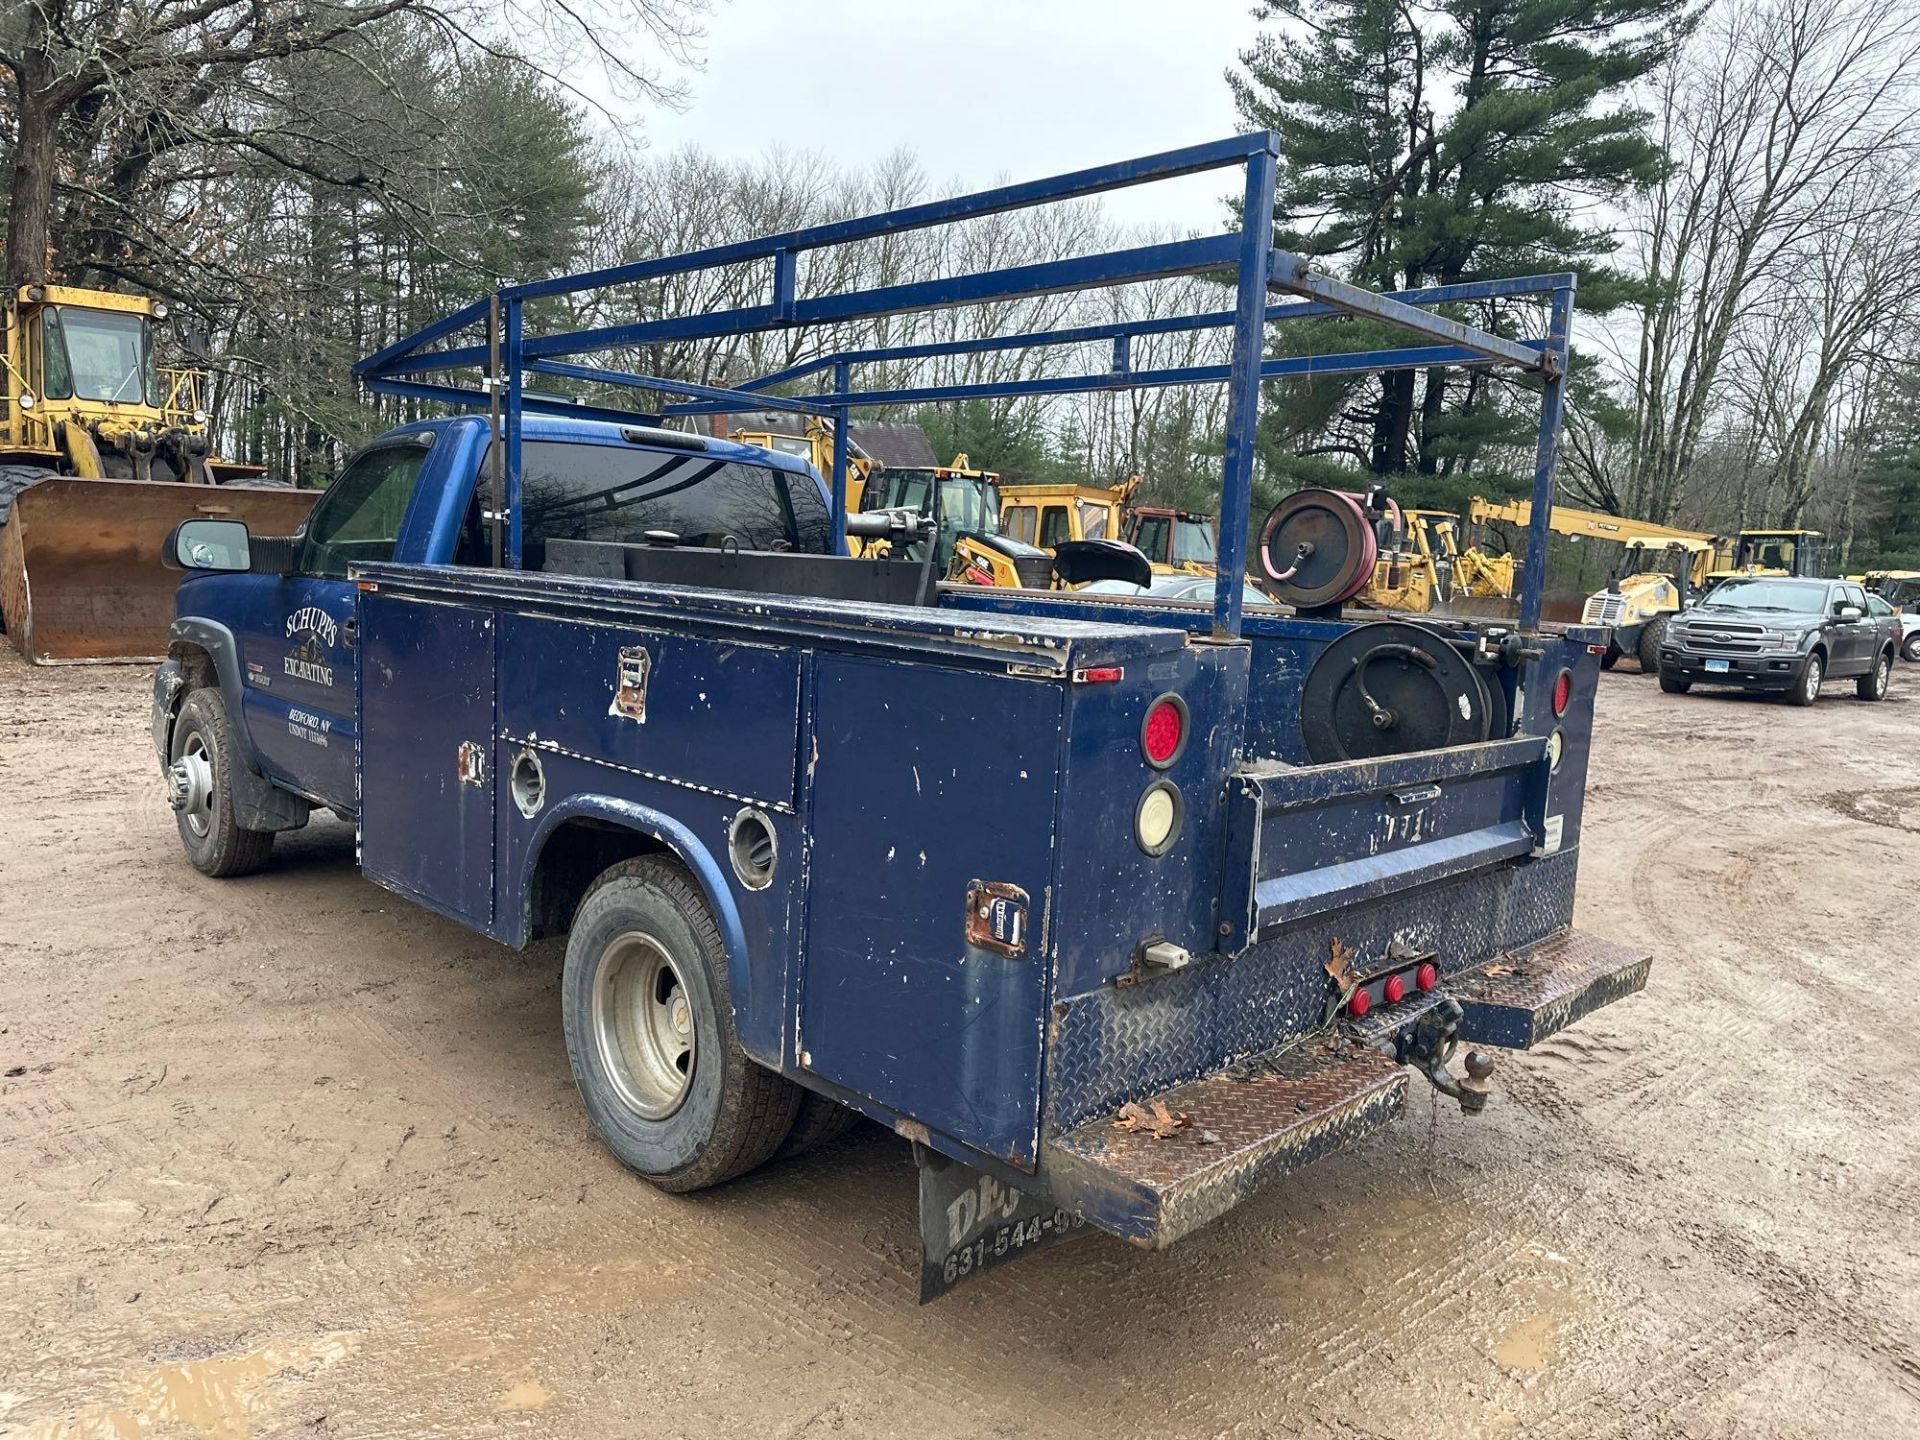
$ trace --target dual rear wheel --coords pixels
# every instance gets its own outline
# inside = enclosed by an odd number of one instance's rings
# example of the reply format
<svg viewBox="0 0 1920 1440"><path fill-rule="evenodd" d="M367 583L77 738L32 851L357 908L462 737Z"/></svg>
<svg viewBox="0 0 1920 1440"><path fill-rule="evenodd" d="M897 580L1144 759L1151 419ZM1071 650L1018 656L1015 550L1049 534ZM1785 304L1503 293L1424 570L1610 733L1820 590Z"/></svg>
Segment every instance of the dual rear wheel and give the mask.
<svg viewBox="0 0 1920 1440"><path fill-rule="evenodd" d="M780 1154L796 1154L836 1136L852 1122L853 1113L757 1064L741 1049L733 1023L725 948L706 900L684 867L664 856L649 856L615 865L598 879L579 907L568 943L562 985L563 1018L568 1054L578 1089L595 1131L620 1161L667 1191L686 1192L722 1183Z"/></svg>

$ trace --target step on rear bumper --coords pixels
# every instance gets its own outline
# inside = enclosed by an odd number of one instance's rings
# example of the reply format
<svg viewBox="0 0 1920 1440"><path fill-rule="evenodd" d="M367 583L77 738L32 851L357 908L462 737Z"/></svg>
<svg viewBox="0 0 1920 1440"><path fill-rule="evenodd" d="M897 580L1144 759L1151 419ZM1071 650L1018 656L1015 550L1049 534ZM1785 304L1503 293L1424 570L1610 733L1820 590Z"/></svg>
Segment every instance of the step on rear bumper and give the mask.
<svg viewBox="0 0 1920 1440"><path fill-rule="evenodd" d="M1042 1176L1053 1199L1102 1229L1148 1248L1163 1248L1221 1216L1268 1183L1361 1140L1398 1116L1406 1101L1409 1071L1390 1056L1344 1028L1183 1084L1054 1138L1045 1147ZM1644 987L1652 957L1570 929L1448 977L1442 985L1462 1005L1461 1039L1488 1045L1526 1049L1591 1012ZM1404 1001L1409 1022L1432 1005L1432 996ZM1366 1032L1378 1038L1391 1015L1376 1010Z"/></svg>

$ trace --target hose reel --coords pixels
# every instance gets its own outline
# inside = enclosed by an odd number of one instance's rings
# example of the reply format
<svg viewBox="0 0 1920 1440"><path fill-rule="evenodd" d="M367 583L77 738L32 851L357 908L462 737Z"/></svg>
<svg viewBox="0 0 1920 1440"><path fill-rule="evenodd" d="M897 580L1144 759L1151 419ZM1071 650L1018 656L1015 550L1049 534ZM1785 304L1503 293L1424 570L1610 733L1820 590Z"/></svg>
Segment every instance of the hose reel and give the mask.
<svg viewBox="0 0 1920 1440"><path fill-rule="evenodd" d="M1309 669L1301 695L1302 737L1313 764L1368 758L1474 743L1506 730L1504 693L1497 702L1483 673L1447 637L1422 626L1385 620L1359 624L1331 643Z"/></svg>
<svg viewBox="0 0 1920 1440"><path fill-rule="evenodd" d="M1372 578L1379 551L1374 529L1358 500L1339 491L1311 487L1288 496L1269 513L1263 525L1256 553L1261 573L1279 599L1303 611L1336 606L1358 594Z"/></svg>

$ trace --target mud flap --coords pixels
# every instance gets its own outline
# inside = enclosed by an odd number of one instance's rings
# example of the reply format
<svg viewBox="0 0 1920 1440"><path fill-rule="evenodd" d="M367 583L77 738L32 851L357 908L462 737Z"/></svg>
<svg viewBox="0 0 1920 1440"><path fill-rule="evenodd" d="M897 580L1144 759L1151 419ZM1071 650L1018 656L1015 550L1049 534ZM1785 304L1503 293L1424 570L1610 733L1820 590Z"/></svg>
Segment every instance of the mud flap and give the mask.
<svg viewBox="0 0 1920 1440"><path fill-rule="evenodd" d="M1459 1001L1463 1014L1458 1036L1465 1041L1518 1050L1529 1049L1593 1011L1645 987L1652 957L1583 931L1568 929L1447 978L1445 989Z"/></svg>
<svg viewBox="0 0 1920 1440"><path fill-rule="evenodd" d="M1051 1198L1007 1185L995 1177L916 1143L913 1148L919 1175L920 1240L922 1256L920 1302L924 1304L942 1296L964 1280L1066 1240L1093 1233L1081 1217L1057 1205Z"/></svg>

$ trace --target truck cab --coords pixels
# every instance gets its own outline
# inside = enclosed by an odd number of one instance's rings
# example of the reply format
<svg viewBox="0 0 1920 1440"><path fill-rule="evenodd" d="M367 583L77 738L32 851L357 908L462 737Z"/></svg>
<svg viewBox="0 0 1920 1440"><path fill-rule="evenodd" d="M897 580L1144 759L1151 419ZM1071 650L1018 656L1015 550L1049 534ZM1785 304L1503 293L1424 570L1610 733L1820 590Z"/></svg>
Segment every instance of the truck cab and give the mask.
<svg viewBox="0 0 1920 1440"><path fill-rule="evenodd" d="M234 677L226 706L248 745L239 786L281 819L304 804L357 814L355 678L358 639L352 566L388 562L441 566L490 565L492 521L487 502L492 429L482 417L425 421L389 432L349 459L296 536L251 538L251 573L194 575L179 586L176 630L168 674L183 685L190 670ZM541 570L553 540L623 542L654 536L680 545L826 554L832 533L825 482L799 457L653 427L530 417L525 424L520 533L525 569ZM247 769L256 772L264 786L248 784Z"/></svg>

